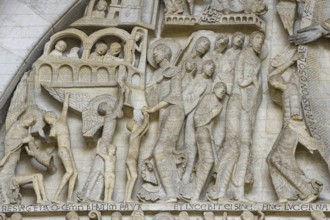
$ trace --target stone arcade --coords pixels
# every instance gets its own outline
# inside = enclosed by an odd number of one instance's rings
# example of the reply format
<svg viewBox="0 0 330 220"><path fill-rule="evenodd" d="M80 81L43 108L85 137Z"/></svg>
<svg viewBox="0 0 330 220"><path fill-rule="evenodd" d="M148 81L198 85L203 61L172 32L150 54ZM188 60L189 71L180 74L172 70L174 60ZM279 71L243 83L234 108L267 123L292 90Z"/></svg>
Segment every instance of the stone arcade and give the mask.
<svg viewBox="0 0 330 220"><path fill-rule="evenodd" d="M330 0L279 0L275 1L251 0L242 1L230 0L90 0L85 2L85 10L80 11L81 17L67 27L53 34L44 46L43 53L22 76L11 97L1 132L1 148L4 153L0 160L0 219L134 219L145 220L203 219L207 220L228 219L325 219L330 212L330 97L329 83L330 51L326 37L330 36ZM269 27L270 13L274 13L276 27ZM272 39L271 33L279 32L280 39Z"/></svg>

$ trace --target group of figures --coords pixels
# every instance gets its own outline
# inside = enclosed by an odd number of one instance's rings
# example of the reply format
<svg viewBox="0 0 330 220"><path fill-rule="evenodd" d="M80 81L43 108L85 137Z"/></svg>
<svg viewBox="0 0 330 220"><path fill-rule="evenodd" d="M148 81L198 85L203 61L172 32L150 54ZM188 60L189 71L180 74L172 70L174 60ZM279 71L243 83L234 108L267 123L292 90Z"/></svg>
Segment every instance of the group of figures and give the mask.
<svg viewBox="0 0 330 220"><path fill-rule="evenodd" d="M84 31L73 28L54 34L45 47L44 54L34 64L31 70L23 76L13 96L8 112L4 129L4 155L0 162L0 204L8 205L20 203L22 196L20 190L21 185L32 184L39 204L50 203L44 185L45 174L40 173L24 174L17 172L22 152L33 158L37 168L41 165L49 172L59 174L55 161L63 164L62 175L52 199L53 203L62 203L61 193L68 186L66 203L79 202L83 203L98 202L110 203L123 202L196 203L200 202L223 203L251 202L246 196L246 188L254 183L253 155L256 118L263 95L263 88L268 88L270 97L283 111L282 127L267 157L269 175L279 203L297 202L310 203L317 200L323 188L323 183L308 177L298 165L295 154L298 145L304 145L310 152L319 151L326 163L330 164L330 141L324 133L329 126L324 126L320 136L312 129L313 115L307 112L306 105L312 103L303 91L306 80L315 84L317 80L308 78L301 69L302 62L309 62L303 46L295 46L310 43L330 34L330 20L303 29L304 1L280 1L276 7L285 28L289 34L289 46L271 61L272 70L267 75L267 80L261 78L262 61L268 56L264 46L265 34L263 30L253 30L246 33L235 31L216 31L200 30L191 34L183 47L180 40L172 38L158 38L148 43L148 30L141 27L127 28L110 27L96 31L88 36ZM268 9L261 0L236 1L213 0L207 9L223 14L244 12L261 15ZM96 148L88 175L83 180L83 187L75 192L76 183L80 176L78 162L83 161L80 154L74 154L74 145L91 145ZM164 0L165 16L184 14L187 8L192 15L194 0ZM109 0L91 1L89 8L92 19L104 19L109 10ZM47 105L42 105L52 97L62 103L60 116ZM69 108L81 114L82 120L69 127ZM260 212L256 215L246 210L241 216L242 220L265 219L264 213ZM154 220L175 220L170 213L159 213ZM131 219L144 220L143 211L135 211ZM57 155L48 154L45 146L57 146ZM325 219L324 213L314 211L312 219ZM204 212L204 220L213 220L215 215L211 212ZM70 212L65 219L79 219L78 213ZM178 220L189 220L188 212L181 212ZM90 214L90 219L101 219L101 213ZM121 213L115 212L111 217L121 220ZM10 219L20 219L18 214ZM82 132L76 131L76 127L82 128ZM222 219L229 219L225 213Z"/></svg>
<svg viewBox="0 0 330 220"><path fill-rule="evenodd" d="M244 12L245 13L263 14L267 11L267 7L262 1L258 0L250 0L242 2L237 0L212 0L208 8L215 11L223 14L236 13L240 13ZM164 0L165 6L165 11L166 15L173 15L188 14L192 15L194 11L195 0Z"/></svg>

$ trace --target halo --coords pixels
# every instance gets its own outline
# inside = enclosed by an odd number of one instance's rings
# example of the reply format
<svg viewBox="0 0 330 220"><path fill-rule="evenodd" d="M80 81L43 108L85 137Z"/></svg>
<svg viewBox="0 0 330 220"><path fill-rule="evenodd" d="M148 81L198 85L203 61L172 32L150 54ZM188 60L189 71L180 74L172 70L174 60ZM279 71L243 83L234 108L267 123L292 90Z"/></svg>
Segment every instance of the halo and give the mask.
<svg viewBox="0 0 330 220"><path fill-rule="evenodd" d="M178 42L173 39L169 38L165 38L167 39L161 39L157 40L150 45L148 50L147 59L150 65L155 68L156 68L157 70L158 66L155 62L153 56L153 51L155 47L161 44L163 44L167 45L170 49L172 53L170 63L173 64L180 52L182 47L181 46Z"/></svg>

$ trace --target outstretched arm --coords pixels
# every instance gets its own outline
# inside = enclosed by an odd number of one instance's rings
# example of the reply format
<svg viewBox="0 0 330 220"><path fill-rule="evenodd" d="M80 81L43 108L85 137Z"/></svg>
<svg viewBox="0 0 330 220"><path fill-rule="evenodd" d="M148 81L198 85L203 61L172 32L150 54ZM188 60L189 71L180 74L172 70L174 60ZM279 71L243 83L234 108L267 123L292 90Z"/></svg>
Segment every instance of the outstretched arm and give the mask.
<svg viewBox="0 0 330 220"><path fill-rule="evenodd" d="M168 102L162 101L160 102L154 106L152 107L147 107L146 110L147 113L153 113L160 110L161 109L166 107L170 104Z"/></svg>
<svg viewBox="0 0 330 220"><path fill-rule="evenodd" d="M70 92L66 91L65 90L65 95L64 99L62 112L61 115L60 120L65 121L67 120L67 115L69 104L69 100Z"/></svg>
<svg viewBox="0 0 330 220"><path fill-rule="evenodd" d="M326 36L330 34L330 18L321 24L315 25L304 28L297 31L297 34L295 34L289 37L289 41L292 43L297 44L295 45L306 44L315 41L322 37Z"/></svg>

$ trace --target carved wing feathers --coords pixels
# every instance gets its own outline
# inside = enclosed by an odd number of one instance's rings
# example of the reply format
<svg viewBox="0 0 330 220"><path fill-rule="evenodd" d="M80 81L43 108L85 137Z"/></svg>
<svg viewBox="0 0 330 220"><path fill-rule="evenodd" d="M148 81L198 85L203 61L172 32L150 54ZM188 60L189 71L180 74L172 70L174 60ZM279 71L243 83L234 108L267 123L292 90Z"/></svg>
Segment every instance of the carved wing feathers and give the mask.
<svg viewBox="0 0 330 220"><path fill-rule="evenodd" d="M287 30L289 34L290 35L294 34L293 33L295 17L296 17L296 11L297 3L293 1L280 1L277 5L276 7L281 20L286 31Z"/></svg>
<svg viewBox="0 0 330 220"><path fill-rule="evenodd" d="M6 129L7 131L18 118L26 109L27 105L26 103L27 93L27 81L28 75L29 74L25 73L22 78L17 87L14 93L10 106L8 110L6 121Z"/></svg>

